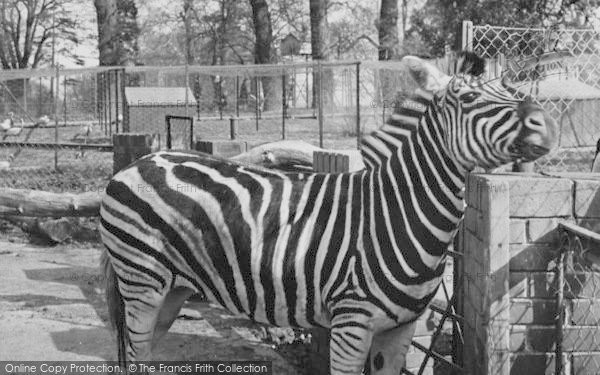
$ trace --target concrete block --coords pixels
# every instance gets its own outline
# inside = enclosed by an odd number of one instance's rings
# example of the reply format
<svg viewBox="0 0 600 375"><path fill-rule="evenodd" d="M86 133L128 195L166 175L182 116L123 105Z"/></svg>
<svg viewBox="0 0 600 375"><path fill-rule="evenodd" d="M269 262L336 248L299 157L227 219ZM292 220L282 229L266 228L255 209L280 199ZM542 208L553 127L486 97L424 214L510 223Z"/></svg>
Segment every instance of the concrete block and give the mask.
<svg viewBox="0 0 600 375"><path fill-rule="evenodd" d="M526 242L526 221L522 219L510 219L510 229L509 227L510 233L510 244L521 244Z"/></svg>
<svg viewBox="0 0 600 375"><path fill-rule="evenodd" d="M573 181L565 179L556 179L529 177L521 178L509 178L508 182L510 189L510 217L517 217L526 218L533 217L567 217L572 215L573 199Z"/></svg>
<svg viewBox="0 0 600 375"><path fill-rule="evenodd" d="M556 312L556 302L548 300L518 299L512 299L510 310L510 320L511 324L528 324L549 325L554 323Z"/></svg>
<svg viewBox="0 0 600 375"><path fill-rule="evenodd" d="M575 180L575 214L577 218L600 218L600 194L598 194L600 190L600 181L594 180Z"/></svg>
<svg viewBox="0 0 600 375"><path fill-rule="evenodd" d="M217 140L213 141L207 140L203 140L201 141L196 141L195 146L195 150L213 155L222 157L227 158L243 153L247 151L247 144L245 141L229 140Z"/></svg>
<svg viewBox="0 0 600 375"><path fill-rule="evenodd" d="M527 221L527 238L529 243L555 243L558 241L559 237L558 225L559 219L555 218L532 218Z"/></svg>
<svg viewBox="0 0 600 375"><path fill-rule="evenodd" d="M550 270L555 266L558 253L557 245L552 244L510 244L510 271L546 271Z"/></svg>

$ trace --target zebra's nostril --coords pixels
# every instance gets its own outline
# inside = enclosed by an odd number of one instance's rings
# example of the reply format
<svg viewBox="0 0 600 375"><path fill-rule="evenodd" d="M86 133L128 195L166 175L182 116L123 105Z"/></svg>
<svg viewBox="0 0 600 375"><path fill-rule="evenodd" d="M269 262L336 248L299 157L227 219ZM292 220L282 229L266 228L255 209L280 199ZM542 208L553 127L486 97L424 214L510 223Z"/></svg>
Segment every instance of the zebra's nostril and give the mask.
<svg viewBox="0 0 600 375"><path fill-rule="evenodd" d="M543 120L536 119L536 118L531 117L526 120L529 124L539 127L545 126Z"/></svg>

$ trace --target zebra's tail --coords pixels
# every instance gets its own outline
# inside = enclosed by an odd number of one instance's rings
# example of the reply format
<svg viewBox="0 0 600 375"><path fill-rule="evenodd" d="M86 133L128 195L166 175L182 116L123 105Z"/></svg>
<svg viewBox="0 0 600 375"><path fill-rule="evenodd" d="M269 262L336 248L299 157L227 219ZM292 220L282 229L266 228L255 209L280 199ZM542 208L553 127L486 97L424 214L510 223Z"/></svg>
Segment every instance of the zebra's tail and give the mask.
<svg viewBox="0 0 600 375"><path fill-rule="evenodd" d="M123 298L119 290L118 285L117 275L108 256L108 249L103 253L101 262L104 270L105 282L105 290L108 309L109 319L112 329L116 331L117 335L118 361L121 366L126 366L126 349L128 342L127 327L125 317L125 308Z"/></svg>

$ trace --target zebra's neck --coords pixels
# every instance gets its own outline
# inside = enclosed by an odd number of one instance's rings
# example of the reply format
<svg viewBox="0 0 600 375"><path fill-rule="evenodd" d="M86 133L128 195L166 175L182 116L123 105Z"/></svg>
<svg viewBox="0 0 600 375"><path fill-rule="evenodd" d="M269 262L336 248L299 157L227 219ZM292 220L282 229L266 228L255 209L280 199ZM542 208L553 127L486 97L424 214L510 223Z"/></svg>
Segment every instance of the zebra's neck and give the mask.
<svg viewBox="0 0 600 375"><path fill-rule="evenodd" d="M467 171L458 164L449 152L444 141L444 123L431 104L433 99L431 94L421 91L411 98L405 100L381 129L364 139L362 147L362 154L372 179L373 195L373 199L385 200L382 215L388 218L389 226L401 225L408 229L408 235L417 248L428 268L435 268L445 253L464 211L464 187ZM398 236L392 236L397 244L401 244L404 240Z"/></svg>

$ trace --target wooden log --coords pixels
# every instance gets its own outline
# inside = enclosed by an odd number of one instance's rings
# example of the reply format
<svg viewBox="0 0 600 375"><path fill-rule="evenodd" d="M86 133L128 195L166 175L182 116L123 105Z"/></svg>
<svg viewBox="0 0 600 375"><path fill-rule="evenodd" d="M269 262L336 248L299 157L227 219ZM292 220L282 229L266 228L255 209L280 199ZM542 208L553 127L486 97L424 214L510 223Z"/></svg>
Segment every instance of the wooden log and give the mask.
<svg viewBox="0 0 600 375"><path fill-rule="evenodd" d="M23 231L35 236L43 239L50 243L61 243L71 238L75 230L71 222L67 218L53 219L36 218L17 216L8 216L2 218L19 227Z"/></svg>
<svg viewBox="0 0 600 375"><path fill-rule="evenodd" d="M99 211L101 196L96 192L90 192L78 194L66 193L55 193L42 191L21 189L4 188L0 190L0 215L5 216L9 215L20 216L45 217L66 217L70 216L91 217L99 215Z"/></svg>
<svg viewBox="0 0 600 375"><path fill-rule="evenodd" d="M98 215L102 196L96 192L90 192L78 194L66 193L55 193L35 190L4 188L0 190L0 216L59 217L92 217ZM311 167L313 163L313 155L315 151L324 151L320 148L301 141L280 141L259 146L229 159L239 163L252 164L268 167L304 166ZM127 164L134 156L128 155ZM149 139L143 138L144 144L148 143Z"/></svg>

